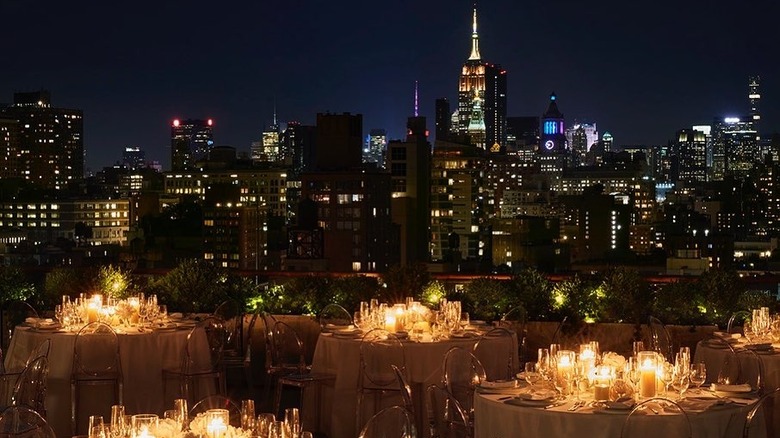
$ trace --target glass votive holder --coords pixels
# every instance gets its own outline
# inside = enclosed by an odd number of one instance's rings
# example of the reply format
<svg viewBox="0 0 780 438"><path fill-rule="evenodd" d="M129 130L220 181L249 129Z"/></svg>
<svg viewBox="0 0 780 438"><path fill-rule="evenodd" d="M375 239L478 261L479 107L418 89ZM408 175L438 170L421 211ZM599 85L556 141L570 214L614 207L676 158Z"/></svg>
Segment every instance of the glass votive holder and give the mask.
<svg viewBox="0 0 780 438"><path fill-rule="evenodd" d="M639 375L639 393L640 397L645 398L655 397L657 393L657 376L658 356L656 352L652 351L641 351L637 353L637 364Z"/></svg>
<svg viewBox="0 0 780 438"><path fill-rule="evenodd" d="M222 438L226 434L229 421L229 411L226 409L210 409L206 411L207 429L207 438Z"/></svg>
<svg viewBox="0 0 780 438"><path fill-rule="evenodd" d="M594 400L601 401L609 400L610 396L610 387L614 378L614 369L610 366L601 365L594 368L593 379Z"/></svg>
<svg viewBox="0 0 780 438"><path fill-rule="evenodd" d="M137 414L131 416L131 438L154 438L157 428L159 417L155 414Z"/></svg>

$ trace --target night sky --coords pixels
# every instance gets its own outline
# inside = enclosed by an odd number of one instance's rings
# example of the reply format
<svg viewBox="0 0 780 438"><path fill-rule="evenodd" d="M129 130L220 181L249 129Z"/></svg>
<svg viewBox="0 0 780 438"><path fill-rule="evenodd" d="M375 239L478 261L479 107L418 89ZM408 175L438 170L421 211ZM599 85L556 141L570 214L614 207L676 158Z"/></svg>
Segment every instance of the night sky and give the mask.
<svg viewBox="0 0 780 438"><path fill-rule="evenodd" d="M214 118L216 143L246 150L271 120L275 100L280 122L294 120L313 125L318 111L363 113L365 134L372 128L386 128L391 138L402 138L407 117L412 115L414 82L419 81L420 109L433 133L434 99L447 96L455 107L459 69L470 52L471 1L461 0L373 0L216 2L192 1L129 2L1 0L0 9L3 54L0 72L0 102L11 102L14 91L51 90L54 106L84 109L86 165L94 171L118 160L125 145L139 146L168 169L170 121L175 118ZM711 122L716 115L739 115L747 113L747 79L752 73L762 76L762 133L780 131L780 53L778 27L779 6L773 1L555 1L482 0L478 4L481 57L508 70L508 116L539 115L546 109L548 93L555 91L568 121L596 121L600 133L611 131L618 145L665 143L678 128Z"/></svg>

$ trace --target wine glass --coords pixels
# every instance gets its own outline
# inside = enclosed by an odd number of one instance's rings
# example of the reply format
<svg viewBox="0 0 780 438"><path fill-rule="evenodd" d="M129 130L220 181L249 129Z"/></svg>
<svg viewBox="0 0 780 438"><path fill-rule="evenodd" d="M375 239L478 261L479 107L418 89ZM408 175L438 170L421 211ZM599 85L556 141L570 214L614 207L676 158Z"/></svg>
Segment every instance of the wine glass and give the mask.
<svg viewBox="0 0 780 438"><path fill-rule="evenodd" d="M699 389L702 384L706 381L707 374L706 367L704 362L700 362L691 365L691 369L689 377L690 379L690 383L694 385L697 390Z"/></svg>
<svg viewBox="0 0 780 438"><path fill-rule="evenodd" d="M679 393L679 399L683 399L683 394L688 388L690 383L689 376L690 373L683 364L674 367L672 375L672 379L671 383L673 388Z"/></svg>
<svg viewBox="0 0 780 438"><path fill-rule="evenodd" d="M538 364L537 362L526 362L524 366L524 378L527 383L532 387L540 380L541 376L537 370Z"/></svg>
<svg viewBox="0 0 780 438"><path fill-rule="evenodd" d="M258 415L257 420L257 435L261 438L267 438L269 435L271 427L275 422L275 415L271 413L263 413Z"/></svg>
<svg viewBox="0 0 780 438"><path fill-rule="evenodd" d="M660 379L664 386L664 394L667 395L668 393L668 389L673 379L674 370L674 366L668 362L665 362L661 365L662 371L660 374Z"/></svg>
<svg viewBox="0 0 780 438"><path fill-rule="evenodd" d="M88 433L90 438L104 438L105 434L103 429L104 427L104 421L102 416L98 415L89 416Z"/></svg>

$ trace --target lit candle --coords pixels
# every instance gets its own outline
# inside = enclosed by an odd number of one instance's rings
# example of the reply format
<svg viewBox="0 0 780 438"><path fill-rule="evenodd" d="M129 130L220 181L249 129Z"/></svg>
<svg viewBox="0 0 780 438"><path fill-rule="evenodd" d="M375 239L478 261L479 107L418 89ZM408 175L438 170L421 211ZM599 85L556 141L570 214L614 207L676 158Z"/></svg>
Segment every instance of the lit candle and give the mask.
<svg viewBox="0 0 780 438"><path fill-rule="evenodd" d="M594 399L600 401L609 400L609 390L613 372L612 368L608 366L600 366L595 368L595 371L593 376L594 384Z"/></svg>
<svg viewBox="0 0 780 438"><path fill-rule="evenodd" d="M638 365L640 368L640 397L654 397L656 394L656 381L657 377L656 360L655 352L650 352L644 351L638 353Z"/></svg>
<svg viewBox="0 0 780 438"><path fill-rule="evenodd" d="M98 307L97 302L93 301L90 301L87 306L87 318L89 323L95 322L98 321Z"/></svg>
<svg viewBox="0 0 780 438"><path fill-rule="evenodd" d="M575 364L575 358L576 356L574 351L564 350L558 352L558 357L556 365L556 377L561 387L567 388L573 376L573 368ZM565 389L563 393L568 394L568 389Z"/></svg>
<svg viewBox="0 0 780 438"><path fill-rule="evenodd" d="M151 434L147 426L143 425L145 426L142 426L137 436L137 438L155 438L155 436Z"/></svg>
<svg viewBox="0 0 780 438"><path fill-rule="evenodd" d="M130 323L137 323L139 319L140 307L140 299L137 297L130 297L126 300L128 304L132 310L132 314L130 316Z"/></svg>
<svg viewBox="0 0 780 438"><path fill-rule="evenodd" d="M404 331L404 327L405 311L402 306L395 306L395 332Z"/></svg>
<svg viewBox="0 0 780 438"><path fill-rule="evenodd" d="M208 426L207 431L210 438L220 438L226 432L227 426L223 423L221 419L212 419Z"/></svg>
<svg viewBox="0 0 780 438"><path fill-rule="evenodd" d="M389 332L395 332L396 330L396 317L393 315L386 315L385 320L385 329Z"/></svg>

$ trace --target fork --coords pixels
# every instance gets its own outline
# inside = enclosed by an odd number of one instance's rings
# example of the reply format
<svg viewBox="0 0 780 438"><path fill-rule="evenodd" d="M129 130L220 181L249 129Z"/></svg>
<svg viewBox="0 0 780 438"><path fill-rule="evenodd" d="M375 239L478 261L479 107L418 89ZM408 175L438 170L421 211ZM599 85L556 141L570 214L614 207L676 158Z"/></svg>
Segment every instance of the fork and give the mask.
<svg viewBox="0 0 780 438"><path fill-rule="evenodd" d="M568 408L568 411L575 411L580 408L584 405L584 402L579 400L577 402L576 400L572 406Z"/></svg>

